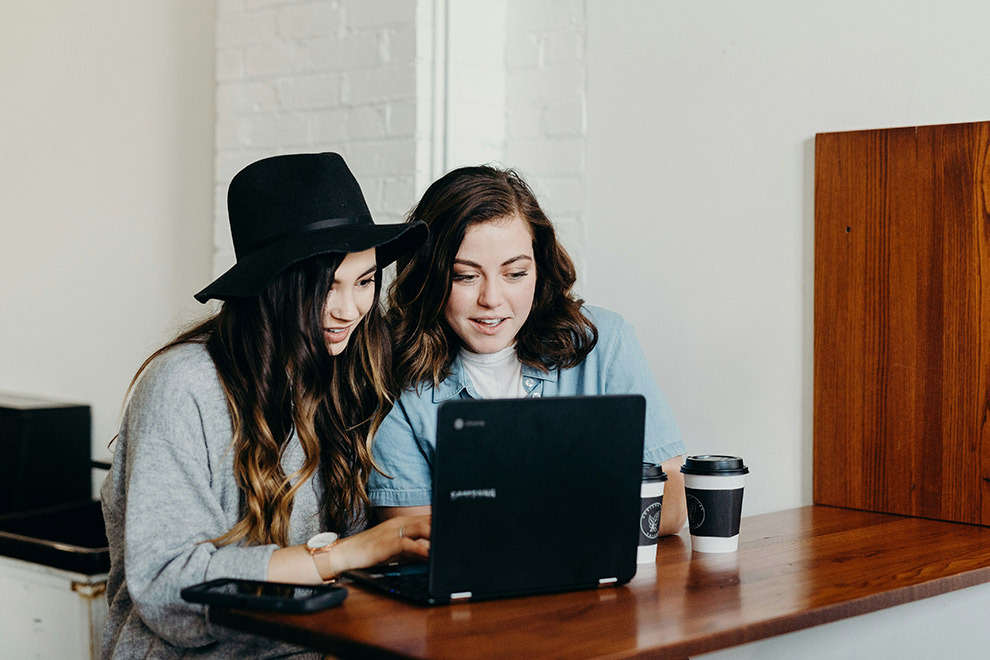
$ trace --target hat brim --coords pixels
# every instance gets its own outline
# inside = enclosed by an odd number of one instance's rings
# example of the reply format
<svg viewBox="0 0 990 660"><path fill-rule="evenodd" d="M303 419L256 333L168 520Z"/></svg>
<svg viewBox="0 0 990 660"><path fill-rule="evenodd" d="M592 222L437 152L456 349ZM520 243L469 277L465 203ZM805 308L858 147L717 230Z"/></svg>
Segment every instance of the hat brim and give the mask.
<svg viewBox="0 0 990 660"><path fill-rule="evenodd" d="M376 261L382 269L403 255L416 249L427 239L428 231L424 223L418 221L412 223L381 225L368 224L334 227L291 235L269 246L252 251L205 288L193 297L203 304L211 299L223 300L253 296L261 293L283 271L291 265L320 254L361 252L376 247Z"/></svg>

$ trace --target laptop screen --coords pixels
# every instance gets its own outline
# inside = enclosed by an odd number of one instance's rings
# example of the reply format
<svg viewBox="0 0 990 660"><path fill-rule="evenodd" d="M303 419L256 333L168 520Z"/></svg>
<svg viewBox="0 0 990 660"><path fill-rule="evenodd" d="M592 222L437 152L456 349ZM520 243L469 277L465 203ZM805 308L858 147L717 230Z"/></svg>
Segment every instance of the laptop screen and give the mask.
<svg viewBox="0 0 990 660"><path fill-rule="evenodd" d="M644 432L645 400L641 395L604 395L523 399L453 400L440 405L433 489L433 513L429 589L435 595L469 595L473 598L560 590L626 582L635 574Z"/></svg>

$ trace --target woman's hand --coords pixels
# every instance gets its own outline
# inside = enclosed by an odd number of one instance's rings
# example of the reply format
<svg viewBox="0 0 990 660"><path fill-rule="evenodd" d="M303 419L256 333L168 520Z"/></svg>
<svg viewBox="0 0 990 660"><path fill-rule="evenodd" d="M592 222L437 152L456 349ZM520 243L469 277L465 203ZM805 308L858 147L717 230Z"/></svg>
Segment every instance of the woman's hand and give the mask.
<svg viewBox="0 0 990 660"><path fill-rule="evenodd" d="M331 549L330 564L333 574L337 576L348 570L366 567L389 562L414 559L423 560L428 558L430 545L431 515L401 516L390 519L355 535L342 539Z"/></svg>
<svg viewBox="0 0 990 660"><path fill-rule="evenodd" d="M395 560L428 559L430 545L431 515L395 517L358 534L340 540L330 550L330 566L332 574L327 579L338 576L345 571L389 562ZM313 584L322 582L324 577L319 574L313 557L303 544L276 549L269 561L267 579L274 582Z"/></svg>

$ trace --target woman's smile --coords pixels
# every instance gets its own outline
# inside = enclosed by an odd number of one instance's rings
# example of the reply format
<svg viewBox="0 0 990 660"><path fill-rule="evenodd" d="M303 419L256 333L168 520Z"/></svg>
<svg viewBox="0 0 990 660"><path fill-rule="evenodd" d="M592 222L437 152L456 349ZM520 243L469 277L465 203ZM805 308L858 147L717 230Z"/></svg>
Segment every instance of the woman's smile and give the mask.
<svg viewBox="0 0 990 660"><path fill-rule="evenodd" d="M504 321L507 321L506 317L501 317L497 318L477 318L472 320L478 327L477 329L484 334L489 335L493 335L498 332Z"/></svg>
<svg viewBox="0 0 990 660"><path fill-rule="evenodd" d="M352 326L346 326L348 327L324 328L324 333L328 342L333 343L337 343L345 341L348 339L349 333Z"/></svg>

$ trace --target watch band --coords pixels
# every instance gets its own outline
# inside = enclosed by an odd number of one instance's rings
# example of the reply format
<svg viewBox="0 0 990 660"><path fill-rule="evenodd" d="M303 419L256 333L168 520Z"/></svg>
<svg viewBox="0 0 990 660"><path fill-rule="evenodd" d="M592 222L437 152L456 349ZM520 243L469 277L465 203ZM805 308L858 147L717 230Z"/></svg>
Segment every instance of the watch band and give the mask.
<svg viewBox="0 0 990 660"><path fill-rule="evenodd" d="M321 579L326 582L331 581L336 577L333 572L331 564L331 550L340 540L339 535L333 532L323 532L317 534L310 538L305 545L306 549L311 555L318 573Z"/></svg>
<svg viewBox="0 0 990 660"><path fill-rule="evenodd" d="M330 581L336 577L333 574L331 563L331 550L339 541L339 539L330 544L317 549L307 548L312 557L318 573L324 582Z"/></svg>

